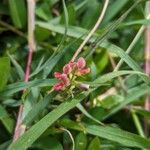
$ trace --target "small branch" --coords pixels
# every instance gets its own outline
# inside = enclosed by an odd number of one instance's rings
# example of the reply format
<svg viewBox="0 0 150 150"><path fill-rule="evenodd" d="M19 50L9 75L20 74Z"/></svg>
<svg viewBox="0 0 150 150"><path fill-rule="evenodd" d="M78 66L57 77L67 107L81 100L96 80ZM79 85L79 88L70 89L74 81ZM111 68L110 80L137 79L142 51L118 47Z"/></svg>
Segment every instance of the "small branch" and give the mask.
<svg viewBox="0 0 150 150"><path fill-rule="evenodd" d="M75 53L72 58L72 61L74 61L81 51L85 45L89 40L93 34L97 29L102 21L103 18L107 9L109 2L109 0L105 0L104 6L100 15L96 23L85 39L81 44Z"/></svg>
<svg viewBox="0 0 150 150"><path fill-rule="evenodd" d="M123 82L123 80L121 76L118 76L118 79L119 83L123 90L126 95L128 93ZM116 63L113 58L112 58L110 54L108 54L110 61L114 71L115 71L116 65L117 67Z"/></svg>
<svg viewBox="0 0 150 150"><path fill-rule="evenodd" d="M145 137L142 127L141 123L140 122L139 118L136 114L135 110L133 109L130 110L134 123L136 128L138 132L141 137Z"/></svg>
<svg viewBox="0 0 150 150"><path fill-rule="evenodd" d="M136 35L133 40L129 46L126 51L126 54L129 54L136 44L140 38L145 29L145 25L142 25L138 31ZM122 59L118 62L117 66L116 66L114 71L120 70L119 69L123 63L124 61ZM150 19L150 13L146 18L146 19Z"/></svg>
<svg viewBox="0 0 150 150"><path fill-rule="evenodd" d="M27 62L25 74L24 81L27 82L29 81L31 65L32 61L32 58L33 52L35 48L34 35L35 19L35 0L27 0L28 8L28 47L29 49ZM22 120L23 108L24 108L23 104L21 104L19 109L17 121L15 129L14 137L13 138L13 142L14 142L25 132L26 126L22 124ZM23 92L24 93L26 90L23 91Z"/></svg>
<svg viewBox="0 0 150 150"><path fill-rule="evenodd" d="M62 127L61 126L60 130L67 132L69 136L72 141L72 150L75 150L75 144L74 139L70 131Z"/></svg>
<svg viewBox="0 0 150 150"><path fill-rule="evenodd" d="M14 27L7 23L1 20L0 21L0 25L1 25L9 30L10 30L15 33L24 38L27 38L26 35L22 32L18 30Z"/></svg>

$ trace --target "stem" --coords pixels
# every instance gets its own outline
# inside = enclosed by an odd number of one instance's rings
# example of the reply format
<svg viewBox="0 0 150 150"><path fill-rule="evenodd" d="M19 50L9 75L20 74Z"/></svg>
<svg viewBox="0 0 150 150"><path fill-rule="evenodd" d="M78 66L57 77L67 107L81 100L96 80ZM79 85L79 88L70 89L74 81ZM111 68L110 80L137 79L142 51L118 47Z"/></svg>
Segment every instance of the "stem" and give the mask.
<svg viewBox="0 0 150 150"><path fill-rule="evenodd" d="M72 144L72 150L75 150L75 144L74 139L70 131L66 129L61 127L60 130L67 132L70 138L71 138Z"/></svg>
<svg viewBox="0 0 150 150"><path fill-rule="evenodd" d="M126 51L126 54L129 54L134 47L136 43L137 43L145 29L145 25L142 25L138 31L136 35L133 40L129 46ZM119 69L123 63L124 61L122 59L118 62L117 66L116 66L114 71L120 70ZM149 14L147 18L146 16L146 19L150 19L150 15Z"/></svg>
<svg viewBox="0 0 150 150"><path fill-rule="evenodd" d="M105 2L101 13L96 23L85 39L81 44L75 53L72 58L72 61L74 61L81 51L82 49L89 40L93 34L97 29L102 21L102 20L104 16L108 6L109 0L105 0Z"/></svg>
<svg viewBox="0 0 150 150"><path fill-rule="evenodd" d="M35 48L34 36L35 20L35 0L27 0L28 8L28 49L29 47L28 56L27 63L25 73L24 81L27 82L29 81L30 71L31 67L32 59L33 52ZM22 116L24 107L23 104L21 104L19 110L18 114L17 121L14 134L13 141L14 142L25 132L26 126L22 124ZM23 91L23 92L24 93L26 90Z"/></svg>
<svg viewBox="0 0 150 150"><path fill-rule="evenodd" d="M119 83L123 90L126 95L128 93L123 82L123 80L121 76L119 76L118 79ZM115 60L111 57L112 56L108 54L111 64L113 68L114 71L116 67L117 66Z"/></svg>
<svg viewBox="0 0 150 150"><path fill-rule="evenodd" d="M6 28L10 30L15 33L24 38L27 38L25 34L22 32L18 30L14 27L7 23L1 20L0 21L0 25L1 25Z"/></svg>
<svg viewBox="0 0 150 150"><path fill-rule="evenodd" d="M147 26L145 32L145 67L144 69L146 74L149 75L150 75L150 26ZM150 101L149 103L150 98L149 95L146 95L145 100L144 108L147 110L149 110L150 108ZM149 131L148 123L145 119L144 124L145 130L145 134L148 135L148 129ZM150 2L149 0L146 4L147 9L146 14L146 15L150 15Z"/></svg>
<svg viewBox="0 0 150 150"><path fill-rule="evenodd" d="M131 109L131 112L134 123L138 132L141 137L145 137L141 124L139 119L137 115L136 114L135 110Z"/></svg>

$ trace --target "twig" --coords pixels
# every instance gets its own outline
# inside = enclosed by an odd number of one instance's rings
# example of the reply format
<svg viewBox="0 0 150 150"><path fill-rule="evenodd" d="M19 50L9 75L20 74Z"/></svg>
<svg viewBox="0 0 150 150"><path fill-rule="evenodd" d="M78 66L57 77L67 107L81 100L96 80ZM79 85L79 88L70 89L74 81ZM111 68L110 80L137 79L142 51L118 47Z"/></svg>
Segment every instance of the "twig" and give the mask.
<svg viewBox="0 0 150 150"><path fill-rule="evenodd" d="M14 27L7 23L1 20L0 21L0 25L1 25L15 33L24 38L27 38L25 34L22 32L18 30Z"/></svg>
<svg viewBox="0 0 150 150"><path fill-rule="evenodd" d="M150 75L150 26L147 26L145 32L145 67L144 69L146 74L149 75ZM150 108L150 96L148 95L146 95L145 100L144 108L147 110L149 110ZM149 136L148 135L149 127L148 128L148 123L145 119L144 123L145 135ZM150 15L150 2L149 0L146 4L147 10L146 14L149 15Z"/></svg>
<svg viewBox="0 0 150 150"><path fill-rule="evenodd" d="M140 38L145 29L145 25L142 25L138 31L136 35L133 40L129 46L126 51L126 54L129 54L133 48ZM115 71L119 70L119 69L123 63L124 61L121 59L118 63L116 67L115 66ZM146 19L150 19L150 13L146 18Z"/></svg>
<svg viewBox="0 0 150 150"><path fill-rule="evenodd" d="M28 47L29 49L27 62L25 74L24 81L27 82L29 81L30 72L30 68L32 61L32 55L35 48L34 35L35 19L35 13L34 15L35 9L35 0L27 0L28 8ZM14 142L25 132L26 126L22 124L22 120L23 108L24 108L23 104L21 104L19 109L17 121L15 129L14 137L13 138L13 142ZM26 90L23 91L23 92L24 93Z"/></svg>
<svg viewBox="0 0 150 150"><path fill-rule="evenodd" d="M137 115L135 110L134 109L130 109L131 114L136 128L138 132L141 137L145 137L142 127L141 123L140 122L139 117Z"/></svg>
<svg viewBox="0 0 150 150"><path fill-rule="evenodd" d="M126 94L128 93L123 82L123 80L121 76L118 76L118 80L120 85L124 91L125 95ZM114 60L111 56L112 55L108 54L110 61L114 71L115 71L116 66L117 66L115 61Z"/></svg>
<svg viewBox="0 0 150 150"><path fill-rule="evenodd" d="M89 40L93 34L97 29L102 21L103 18L107 9L109 2L109 0L105 0L104 6L100 15L96 23L85 39L81 44L75 53L72 58L72 61L74 61L81 51L82 49Z"/></svg>

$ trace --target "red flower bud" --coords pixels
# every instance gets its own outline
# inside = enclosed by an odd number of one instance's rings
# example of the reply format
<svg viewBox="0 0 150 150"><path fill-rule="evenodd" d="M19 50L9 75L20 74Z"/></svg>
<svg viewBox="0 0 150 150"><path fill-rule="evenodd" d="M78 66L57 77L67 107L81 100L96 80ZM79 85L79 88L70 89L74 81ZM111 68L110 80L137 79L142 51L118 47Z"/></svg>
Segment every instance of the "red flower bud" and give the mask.
<svg viewBox="0 0 150 150"><path fill-rule="evenodd" d="M71 64L66 64L63 68L63 72L66 74L70 74L72 70L72 69L70 65Z"/></svg>
<svg viewBox="0 0 150 150"><path fill-rule="evenodd" d="M61 82L56 84L53 86L53 88L56 92L57 91L61 90L64 86L64 83Z"/></svg>
<svg viewBox="0 0 150 150"><path fill-rule="evenodd" d="M62 73L59 72L55 72L54 75L55 78L60 79L62 74Z"/></svg>
<svg viewBox="0 0 150 150"><path fill-rule="evenodd" d="M78 76L80 76L90 73L90 68L86 68L84 69L78 69L75 74Z"/></svg>
<svg viewBox="0 0 150 150"><path fill-rule="evenodd" d="M82 57L80 57L77 62L77 67L81 69L82 69L86 66L86 62L84 58Z"/></svg>
<svg viewBox="0 0 150 150"><path fill-rule="evenodd" d="M62 74L61 76L61 80L62 80L65 86L68 86L70 83L69 79L66 74Z"/></svg>
<svg viewBox="0 0 150 150"><path fill-rule="evenodd" d="M75 69L77 64L75 63L77 62L71 61L70 60L69 64L73 71L73 69Z"/></svg>

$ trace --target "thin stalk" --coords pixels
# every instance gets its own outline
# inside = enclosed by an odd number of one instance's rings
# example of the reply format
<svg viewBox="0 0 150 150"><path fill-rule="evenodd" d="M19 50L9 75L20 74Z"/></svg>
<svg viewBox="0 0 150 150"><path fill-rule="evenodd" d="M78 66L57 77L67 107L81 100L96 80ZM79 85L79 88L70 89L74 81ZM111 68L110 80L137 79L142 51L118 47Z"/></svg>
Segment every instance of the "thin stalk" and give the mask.
<svg viewBox="0 0 150 150"><path fill-rule="evenodd" d="M1 25L11 31L15 33L24 38L27 38L25 34L14 27L7 23L1 20L0 21L0 25Z"/></svg>
<svg viewBox="0 0 150 150"><path fill-rule="evenodd" d="M141 124L139 119L137 115L136 114L135 110L131 109L131 112L134 123L138 132L141 137L145 137Z"/></svg>
<svg viewBox="0 0 150 150"><path fill-rule="evenodd" d="M150 75L150 28L149 24L146 28L145 33L145 66L144 70L147 75ZM144 108L147 110L149 110L150 108L150 95L146 95L145 100ZM149 0L146 4L146 15L150 15L150 2ZM148 128L148 123L145 119L144 123L145 131L145 135L149 136L148 135L149 127Z"/></svg>
<svg viewBox="0 0 150 150"><path fill-rule="evenodd" d="M74 61L81 51L85 45L89 40L93 34L97 29L101 23L102 21L108 6L109 2L109 0L105 0L105 2L101 13L100 14L100 15L96 23L85 39L81 44L75 53L72 58L72 61Z"/></svg>
<svg viewBox="0 0 150 150"><path fill-rule="evenodd" d="M66 129L61 127L60 130L67 132L72 142L72 150L75 150L75 144L74 139L70 131Z"/></svg>
<svg viewBox="0 0 150 150"><path fill-rule="evenodd" d="M123 90L126 95L127 93L127 91L123 82L123 80L121 76L119 76L118 79L119 83ZM111 64L113 68L114 71L116 67L117 66L115 60L111 57L112 56L108 54Z"/></svg>
<svg viewBox="0 0 150 150"><path fill-rule="evenodd" d="M32 61L32 58L33 52L35 48L34 36L35 20L35 0L27 0L28 10L28 50L29 48L28 54L27 63L25 72L24 81L27 82L29 81L31 65ZM22 124L22 116L24 107L22 103L19 108L18 116L16 125L14 134L13 138L13 142L14 142L25 132L26 126ZM24 93L26 90L23 91L23 92Z"/></svg>
<svg viewBox="0 0 150 150"><path fill-rule="evenodd" d="M129 46L126 51L126 54L129 54L139 40L145 29L145 25L142 25L138 31L136 35L133 40ZM122 59L118 62L117 66L116 66L114 71L120 70L119 69L123 63L124 61ZM150 15L149 14L147 18L146 16L146 19L150 19Z"/></svg>

